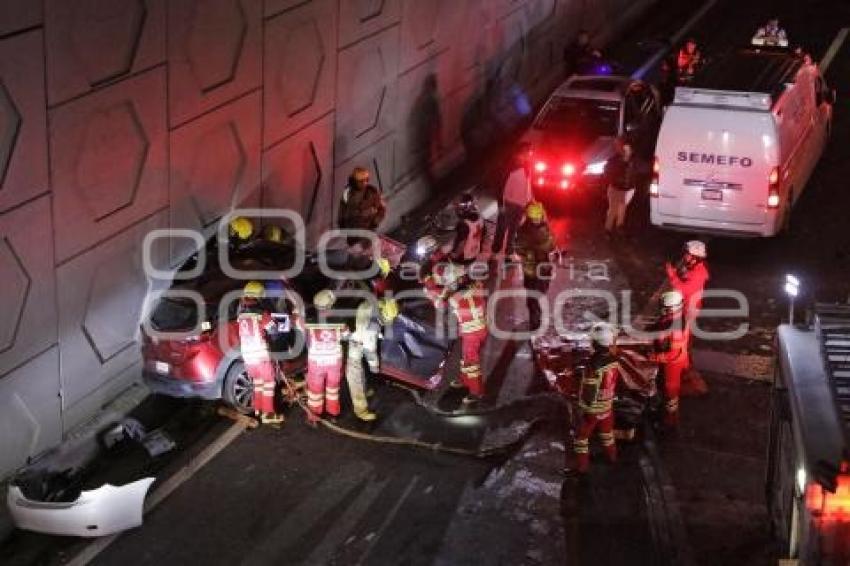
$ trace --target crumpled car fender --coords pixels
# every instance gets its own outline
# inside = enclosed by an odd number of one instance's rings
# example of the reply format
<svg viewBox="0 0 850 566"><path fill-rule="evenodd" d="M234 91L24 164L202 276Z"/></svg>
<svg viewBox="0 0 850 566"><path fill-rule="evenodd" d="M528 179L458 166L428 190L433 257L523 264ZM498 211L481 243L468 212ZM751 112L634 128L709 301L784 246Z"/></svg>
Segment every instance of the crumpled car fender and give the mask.
<svg viewBox="0 0 850 566"><path fill-rule="evenodd" d="M56 535L87 537L97 537L111 534L142 525L144 499L155 478L149 477L122 486L104 485L91 491L82 491L77 499L71 502L48 502L28 500L18 486L10 485L8 489L7 504L14 523L18 528Z"/></svg>

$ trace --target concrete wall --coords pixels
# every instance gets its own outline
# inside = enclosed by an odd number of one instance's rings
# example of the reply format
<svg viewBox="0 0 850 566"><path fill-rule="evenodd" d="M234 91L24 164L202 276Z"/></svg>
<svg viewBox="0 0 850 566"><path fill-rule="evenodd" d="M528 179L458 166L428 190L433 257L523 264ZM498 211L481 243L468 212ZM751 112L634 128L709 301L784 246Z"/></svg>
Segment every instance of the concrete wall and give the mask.
<svg viewBox="0 0 850 566"><path fill-rule="evenodd" d="M0 15L0 476L57 442L139 375L138 318L150 283L141 269L141 243L148 230L170 227L210 230L221 215L239 204L291 207L305 213L313 237L332 223L333 211L348 172L356 164L368 166L391 202L395 218L428 196L428 174L439 174L464 158L463 141L481 116L497 116L509 126L519 92L539 101L558 78L561 48L580 26L589 27L603 40L653 0L73 0L3 0ZM191 250L188 241L178 240L156 248L156 262L171 266ZM498 135L496 127L477 137Z"/></svg>

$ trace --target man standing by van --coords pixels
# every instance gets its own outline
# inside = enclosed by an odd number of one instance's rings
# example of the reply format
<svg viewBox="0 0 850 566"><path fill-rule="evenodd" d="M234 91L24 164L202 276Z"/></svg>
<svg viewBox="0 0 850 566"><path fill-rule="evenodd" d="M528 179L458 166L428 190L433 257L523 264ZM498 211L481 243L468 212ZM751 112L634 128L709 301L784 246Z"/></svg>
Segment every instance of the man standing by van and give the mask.
<svg viewBox="0 0 850 566"><path fill-rule="evenodd" d="M492 253L504 252L507 257L514 254L514 241L527 204L532 200L532 193L528 173L526 169L530 145L522 143L515 157L513 166L507 177L503 190L501 208L492 245Z"/></svg>
<svg viewBox="0 0 850 566"><path fill-rule="evenodd" d="M617 143L618 153L607 162L604 172L604 176L608 186L607 193L608 207L605 225L606 234L609 238L617 232L622 232L625 219L627 207L634 194L638 179L639 169L637 161L634 156L632 144L624 138L620 138Z"/></svg>

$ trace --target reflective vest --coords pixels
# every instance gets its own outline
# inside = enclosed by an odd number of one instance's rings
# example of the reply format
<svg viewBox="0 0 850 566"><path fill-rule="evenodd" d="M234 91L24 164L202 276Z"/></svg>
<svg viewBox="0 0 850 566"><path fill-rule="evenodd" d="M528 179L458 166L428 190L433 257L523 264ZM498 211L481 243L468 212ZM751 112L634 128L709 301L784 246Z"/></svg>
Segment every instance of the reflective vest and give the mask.
<svg viewBox="0 0 850 566"><path fill-rule="evenodd" d="M454 293L449 297L449 303L459 323L462 335L486 329L486 299L484 295L484 289L477 283Z"/></svg>
<svg viewBox="0 0 850 566"><path fill-rule="evenodd" d="M266 329L273 324L272 318L268 313L262 312L243 312L238 315L237 320L239 329L240 347L242 358L247 363L251 363L259 361L265 361L269 359L268 344L266 338Z"/></svg>
<svg viewBox="0 0 850 566"><path fill-rule="evenodd" d="M322 365L332 365L340 362L342 358L342 349L341 342L346 328L344 324L338 323L309 323L305 324L307 330L308 359Z"/></svg>
<svg viewBox="0 0 850 566"><path fill-rule="evenodd" d="M594 354L589 367L581 381L579 399L579 406L586 414L604 415L612 410L617 381L620 375L620 366L615 358L607 353Z"/></svg>

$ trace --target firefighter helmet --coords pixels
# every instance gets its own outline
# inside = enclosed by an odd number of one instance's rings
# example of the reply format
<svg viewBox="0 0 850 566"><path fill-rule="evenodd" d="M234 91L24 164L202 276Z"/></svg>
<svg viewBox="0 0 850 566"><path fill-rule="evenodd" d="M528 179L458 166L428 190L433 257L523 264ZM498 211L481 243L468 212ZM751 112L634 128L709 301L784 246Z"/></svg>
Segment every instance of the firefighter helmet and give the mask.
<svg viewBox="0 0 850 566"><path fill-rule="evenodd" d="M538 201L530 201L526 207L526 215L529 220L534 223L538 223L542 222L545 218L545 210L542 203Z"/></svg>
<svg viewBox="0 0 850 566"><path fill-rule="evenodd" d="M378 309L382 323L387 324L393 321L399 315L399 307L397 301L394 299L380 299L378 302Z"/></svg>
<svg viewBox="0 0 850 566"><path fill-rule="evenodd" d="M255 281L249 281L245 286L243 290L243 296L247 298L262 298L265 292L265 288L262 282L254 280Z"/></svg>
<svg viewBox="0 0 850 566"><path fill-rule="evenodd" d="M417 242L416 247L416 251L419 256L426 256L431 254L438 249L438 242L433 236L427 235L420 238Z"/></svg>
<svg viewBox="0 0 850 566"><path fill-rule="evenodd" d="M367 169L359 166L353 169L351 176L352 179L357 183L363 182L366 183L369 181L369 173Z"/></svg>
<svg viewBox="0 0 850 566"><path fill-rule="evenodd" d="M319 291L313 298L313 302L316 307L324 310L332 308L336 301L336 297L332 290L324 289L326 290Z"/></svg>
<svg viewBox="0 0 850 566"><path fill-rule="evenodd" d="M605 347L610 347L614 345L615 339L615 331L614 326L608 323L601 322L595 324L591 327L590 334L591 341L595 344Z"/></svg>
<svg viewBox="0 0 850 566"><path fill-rule="evenodd" d="M381 276L385 278L388 276L391 270L391 265L388 259L384 258L380 258L376 260Z"/></svg>
<svg viewBox="0 0 850 566"><path fill-rule="evenodd" d="M664 312L668 314L674 314L682 311L684 304L684 299L682 293L676 290L664 292L661 296L661 305Z"/></svg>
<svg viewBox="0 0 850 566"><path fill-rule="evenodd" d="M704 242L697 240L692 240L685 243L685 252L688 254L701 259L707 259L707 250L706 245Z"/></svg>
<svg viewBox="0 0 850 566"><path fill-rule="evenodd" d="M230 220L229 225L229 232L230 236L238 238L240 240L248 240L254 233L254 226L252 221L246 217L238 216Z"/></svg>
<svg viewBox="0 0 850 566"><path fill-rule="evenodd" d="M282 228L276 225L271 224L264 226L262 233L265 240L272 242L279 243L283 243L284 239L284 234Z"/></svg>

